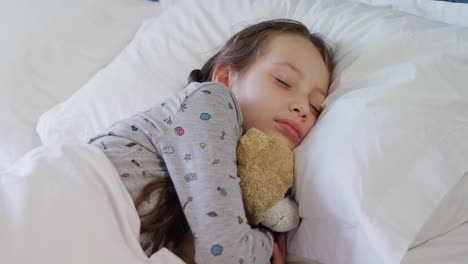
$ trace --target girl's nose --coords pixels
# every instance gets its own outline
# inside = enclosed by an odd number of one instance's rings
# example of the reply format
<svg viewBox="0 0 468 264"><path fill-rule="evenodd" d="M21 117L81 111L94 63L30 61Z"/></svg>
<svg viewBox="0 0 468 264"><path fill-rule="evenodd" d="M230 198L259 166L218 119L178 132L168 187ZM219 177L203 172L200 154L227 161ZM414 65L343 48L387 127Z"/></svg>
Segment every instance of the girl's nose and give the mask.
<svg viewBox="0 0 468 264"><path fill-rule="evenodd" d="M300 118L305 119L307 118L310 111L308 101L307 104L301 103L299 103L291 104L289 108L290 108L290 111L294 111Z"/></svg>

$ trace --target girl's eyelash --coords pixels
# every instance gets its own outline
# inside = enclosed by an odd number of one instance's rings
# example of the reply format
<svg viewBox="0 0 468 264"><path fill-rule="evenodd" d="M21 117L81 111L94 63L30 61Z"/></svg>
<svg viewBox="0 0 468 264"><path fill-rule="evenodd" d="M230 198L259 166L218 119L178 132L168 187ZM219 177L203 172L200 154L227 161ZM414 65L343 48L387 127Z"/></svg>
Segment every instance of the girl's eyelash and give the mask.
<svg viewBox="0 0 468 264"><path fill-rule="evenodd" d="M282 85L289 88L290 86L289 84L285 82L278 78L274 77L275 80ZM312 109L313 109L316 114L319 114L320 113L319 109L316 108L313 104L309 104Z"/></svg>
<svg viewBox="0 0 468 264"><path fill-rule="evenodd" d="M310 106L317 114L321 112L314 106L315 105L310 104L309 103Z"/></svg>
<svg viewBox="0 0 468 264"><path fill-rule="evenodd" d="M276 81L280 83L280 84L285 86L289 88L290 86L290 85L278 78L274 77Z"/></svg>

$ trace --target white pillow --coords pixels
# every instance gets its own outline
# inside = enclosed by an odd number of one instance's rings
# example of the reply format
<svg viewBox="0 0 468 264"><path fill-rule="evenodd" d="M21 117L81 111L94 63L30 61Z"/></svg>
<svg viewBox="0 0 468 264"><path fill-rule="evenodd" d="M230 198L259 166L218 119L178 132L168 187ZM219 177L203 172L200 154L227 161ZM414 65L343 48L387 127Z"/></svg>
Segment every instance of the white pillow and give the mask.
<svg viewBox="0 0 468 264"><path fill-rule="evenodd" d="M350 0L348 1L355 2L359 2L364 3L369 5L378 6L387 7L391 7L394 0Z"/></svg>
<svg viewBox="0 0 468 264"><path fill-rule="evenodd" d="M418 246L432 239L438 235L442 235L451 231L466 222L468 218L468 200L467 196L468 184L468 173L465 173L461 181L447 193L439 204L437 209L432 214L420 231L418 235L412 244L412 247Z"/></svg>
<svg viewBox="0 0 468 264"><path fill-rule="evenodd" d="M146 21L128 47L110 64L96 75L68 100L52 109L41 117L37 130L44 143L83 142L121 118L154 105L184 86L189 71L198 67L232 34L244 26L260 20L282 17L300 19L313 30L323 33L336 43L338 48L336 76L331 93L326 102L326 109L313 131L296 151L296 176L297 196L303 221L295 235L290 237L289 250L291 258L350 264L398 263L407 249L417 237L427 239L445 232L446 226L432 225L426 230L422 229L445 197L449 197L468 168L467 156L468 146L462 136L468 133L468 91L463 90L467 82L468 34L466 30L449 27L399 12L336 0L310 1L265 0L215 1L206 0L194 1L186 0L164 12L160 17ZM456 196L457 202L468 200L465 196Z"/></svg>
<svg viewBox="0 0 468 264"><path fill-rule="evenodd" d="M91 137L108 127L114 122L158 103L186 85L188 75L192 69L201 67L204 61L231 35L245 26L260 20L284 17L291 17L295 8L294 1L279 0L213 1L183 1L175 8L170 8L157 17L146 21L127 48L110 64L99 72L85 85L65 102L53 108L41 116L37 129L43 143L86 141Z"/></svg>
<svg viewBox="0 0 468 264"><path fill-rule="evenodd" d="M181 0L160 0L161 7L165 10L171 7L176 5L179 1L183 1Z"/></svg>
<svg viewBox="0 0 468 264"><path fill-rule="evenodd" d="M413 14L449 24L463 26L468 27L468 4L464 3L458 3L441 1L427 0L393 0L393 8Z"/></svg>
<svg viewBox="0 0 468 264"><path fill-rule="evenodd" d="M35 132L36 123L42 113L69 96L86 82L94 72L110 61L132 38L143 18L156 15L159 10L159 4L140 0L83 0L77 1L46 0L42 1L0 1L0 30L6 41L0 41L0 116L1 123L0 136L0 170L6 168L22 155L34 147L40 145L40 141Z"/></svg>
<svg viewBox="0 0 468 264"><path fill-rule="evenodd" d="M329 263L399 263L408 248L444 233L468 219L468 210L459 205L468 202L468 193L457 186L468 169L468 143L465 138L468 133L468 74L468 30L447 26L393 10L348 3L336 4L314 2L303 20L310 28L322 32L338 44L336 79L332 87L332 92L325 102L326 108L315 128L296 151L297 198L303 220L289 247L292 254ZM453 207L464 210L454 213ZM444 222L439 222L444 212Z"/></svg>

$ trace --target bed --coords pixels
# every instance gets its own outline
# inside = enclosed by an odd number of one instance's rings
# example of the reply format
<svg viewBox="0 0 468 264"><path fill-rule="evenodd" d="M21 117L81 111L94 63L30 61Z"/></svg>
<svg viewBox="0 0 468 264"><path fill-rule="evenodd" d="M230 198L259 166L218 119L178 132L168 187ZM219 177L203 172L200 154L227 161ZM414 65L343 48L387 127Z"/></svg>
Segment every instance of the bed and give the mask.
<svg viewBox="0 0 468 264"><path fill-rule="evenodd" d="M312 30L320 33L337 47L337 66L330 93L324 104L325 109L314 129L295 151L295 195L302 220L301 225L288 236L288 263L359 264L462 264L468 261L468 91L468 4L417 0L412 1L368 0L355 1L333 0L259 0L219 1L204 0L154 1L134 0L68 1L47 0L39 2L0 3L0 16L3 35L0 69L0 113L2 124L0 131L0 231L0 263L182 263L179 259L165 249L147 259L137 243L138 223L130 198L120 183L112 166L102 154L85 144L87 139L119 119L159 102L182 87L190 70L198 67L232 33L251 23L271 18L292 18L302 21Z"/></svg>

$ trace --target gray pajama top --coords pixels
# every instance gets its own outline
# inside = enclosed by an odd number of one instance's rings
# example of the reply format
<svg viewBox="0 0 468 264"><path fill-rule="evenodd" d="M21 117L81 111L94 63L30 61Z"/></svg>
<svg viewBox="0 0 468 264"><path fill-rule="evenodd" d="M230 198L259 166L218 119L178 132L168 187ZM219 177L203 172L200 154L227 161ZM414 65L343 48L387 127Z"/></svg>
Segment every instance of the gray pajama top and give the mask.
<svg viewBox="0 0 468 264"><path fill-rule="evenodd" d="M222 84L193 82L185 88L159 105L116 123L105 132L91 139L90 143L100 147L117 169L123 182L133 199L139 194L143 186L157 177L170 177L173 183L190 227L195 237L195 262L200 263L267 263L271 256L274 241L271 234L259 229L251 228L247 223L237 174L236 157L236 149L238 141L242 134L242 117L238 103L231 91ZM153 208L158 196L154 195L140 208L140 212Z"/></svg>

